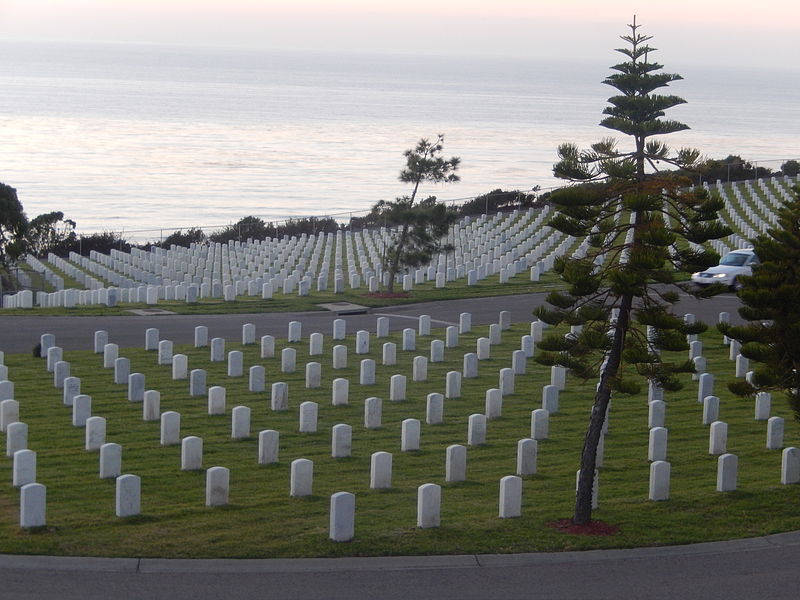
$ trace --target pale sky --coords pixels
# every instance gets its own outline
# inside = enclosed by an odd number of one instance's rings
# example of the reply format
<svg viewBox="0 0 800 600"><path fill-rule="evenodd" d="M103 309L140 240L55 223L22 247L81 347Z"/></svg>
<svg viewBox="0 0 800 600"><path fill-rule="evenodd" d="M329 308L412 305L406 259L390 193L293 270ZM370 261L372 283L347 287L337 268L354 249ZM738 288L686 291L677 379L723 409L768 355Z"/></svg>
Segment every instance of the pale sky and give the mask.
<svg viewBox="0 0 800 600"><path fill-rule="evenodd" d="M0 0L0 39L59 40L97 42L107 41L255 47L254 48L433 54L482 54L528 56L563 56L569 58L606 58L635 13L645 32L655 36L654 45L669 55L659 54L659 59L745 66L769 65L778 68L797 68L800 4L799 0L672 0L665 2L614 0L297 0Z"/></svg>

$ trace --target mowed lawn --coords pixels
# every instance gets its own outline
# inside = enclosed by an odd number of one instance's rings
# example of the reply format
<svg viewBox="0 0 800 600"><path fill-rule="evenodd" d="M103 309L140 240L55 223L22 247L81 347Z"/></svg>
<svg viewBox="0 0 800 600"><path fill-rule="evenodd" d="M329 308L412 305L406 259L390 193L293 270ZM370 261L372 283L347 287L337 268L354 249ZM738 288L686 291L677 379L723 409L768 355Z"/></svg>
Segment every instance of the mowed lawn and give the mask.
<svg viewBox="0 0 800 600"><path fill-rule="evenodd" d="M0 553L160 557L286 557L525 552L676 544L761 535L800 528L800 487L780 484L781 450L766 450L766 421L754 421L754 402L733 397L725 387L736 371L718 332L702 335L709 371L716 375L714 393L720 397L720 419L728 423L728 451L739 456L738 490L730 493L716 492L717 457L708 454L709 427L702 425L702 405L697 403L697 383L687 374L683 391L667 393L668 460L672 463L671 497L665 502L648 502L648 407L645 381L640 395L614 397L599 484L600 507L593 516L620 529L611 536L582 536L560 533L549 524L572 515L576 472L596 382L568 378L558 413L550 416L550 439L539 441L537 474L524 477L522 518L498 519L499 480L515 472L517 441L530 436L530 411L541 407L542 387L550 383L550 370L528 359L526 375L517 375L515 393L504 398L502 417L488 422L487 445L467 448L467 481L445 484L445 450L450 444L466 444L468 416L484 412L485 390L497 387L499 369L511 366L511 355L531 328L525 322L503 332L503 340L479 366L479 378L463 380L461 398L445 399L443 425L425 424L426 395L432 392L444 393L446 372L462 369L463 354L475 351L477 337L488 337L488 325L460 336L458 348L446 348L444 362L428 364L428 381L412 382L411 367L415 355L430 356L430 341L445 338L442 329L417 339L416 351L402 351L400 335L379 339L371 335L370 355L355 355L355 331L348 331L347 341L325 340L324 355L308 357L308 330L300 344L277 340L276 358L260 359L260 347L227 339L226 351L244 351L245 377L228 377L226 362L209 363L209 349L177 345L173 351L189 355L189 368L208 369L208 384L227 388L226 415L208 416L206 397L190 397L188 380L173 380L171 367L157 365L157 353L139 348L120 349L120 355L131 359L131 371L146 374L146 388L161 392L161 410L181 413L181 437L193 435L204 438L203 467L223 466L230 469L230 505L214 508L205 507L205 471L181 472L180 445L160 447L160 424L142 421L142 404L127 402L127 386L113 384L113 369L102 369L102 356L89 351L65 351L73 376L81 377L82 393L92 396L92 414L107 418L107 441L122 444L122 471L142 477L142 515L123 519L115 517L115 483L98 477L98 453L84 451L84 430L71 426L71 409L64 406L43 361L24 354L4 357L20 408L20 420L29 425L29 448L37 452L39 482L47 486L47 527L29 531L19 528L19 491L12 486L11 459L0 458ZM341 490L356 494L355 540L336 544L328 539L329 496ZM416 529L416 487L426 483L442 484L441 528ZM290 462L299 457L314 461L313 496L293 499L289 494ZM369 489L370 455L378 450L393 453L393 489ZM258 465L258 431L266 429L280 431L280 463ZM353 426L352 457L331 459L331 427L343 422ZM231 409L241 404L252 408L251 438L231 440ZM400 452L401 421L411 417L422 421L420 451ZM800 430L784 400L775 396L771 414L786 419L785 446L800 446ZM319 403L318 433L298 433L299 404L308 400ZM364 401L372 396L383 399L383 426L375 431L364 428ZM271 412L269 388L276 380L289 383L289 412ZM331 381L339 376L350 379L349 406L331 406ZM377 384L365 387L358 384L359 360L368 357L377 360ZM258 364L266 367L267 392L248 392L247 368ZM395 374L408 375L406 401L389 401L389 378ZM306 390L304 364L313 360L322 363L322 387ZM297 372L280 373L280 350L288 345L297 349ZM331 355L335 343L348 346L348 368L333 370ZM381 365L383 342L397 343L397 365Z"/></svg>

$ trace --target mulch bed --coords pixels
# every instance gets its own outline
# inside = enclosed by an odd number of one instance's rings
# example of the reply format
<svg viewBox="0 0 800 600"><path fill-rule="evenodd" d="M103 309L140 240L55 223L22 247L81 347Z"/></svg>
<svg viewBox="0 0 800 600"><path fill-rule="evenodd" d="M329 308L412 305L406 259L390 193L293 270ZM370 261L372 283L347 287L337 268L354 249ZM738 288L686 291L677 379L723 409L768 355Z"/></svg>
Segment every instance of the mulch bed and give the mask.
<svg viewBox="0 0 800 600"><path fill-rule="evenodd" d="M618 526L605 523L601 521L593 520L586 524L582 525L574 525L571 519L562 519L557 521L549 523L548 526L564 533L576 535L601 536L608 536L616 534L619 530Z"/></svg>

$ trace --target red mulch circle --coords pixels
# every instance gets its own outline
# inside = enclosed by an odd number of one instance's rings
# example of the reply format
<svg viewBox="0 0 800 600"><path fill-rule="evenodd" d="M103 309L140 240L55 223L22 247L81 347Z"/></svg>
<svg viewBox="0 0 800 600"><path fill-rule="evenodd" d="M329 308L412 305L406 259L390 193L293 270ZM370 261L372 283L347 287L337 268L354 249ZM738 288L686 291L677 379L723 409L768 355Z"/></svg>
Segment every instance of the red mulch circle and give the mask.
<svg viewBox="0 0 800 600"><path fill-rule="evenodd" d="M548 526L557 530L563 533L578 535L599 536L608 536L616 534L619 530L618 526L605 523L601 521L593 520L586 524L582 525L574 525L571 519L563 519L549 523Z"/></svg>
<svg viewBox="0 0 800 600"><path fill-rule="evenodd" d="M365 294L366 297L387 299L396 298L406 298L410 297L410 294L406 292L396 292L392 293L384 292L376 292L374 293L369 293Z"/></svg>

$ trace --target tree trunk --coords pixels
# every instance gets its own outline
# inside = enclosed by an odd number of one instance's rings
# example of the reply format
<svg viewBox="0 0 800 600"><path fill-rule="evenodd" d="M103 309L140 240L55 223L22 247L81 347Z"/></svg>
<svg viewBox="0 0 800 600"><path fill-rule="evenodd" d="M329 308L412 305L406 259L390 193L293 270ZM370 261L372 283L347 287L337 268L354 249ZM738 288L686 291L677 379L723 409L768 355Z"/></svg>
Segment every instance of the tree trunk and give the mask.
<svg viewBox="0 0 800 600"><path fill-rule="evenodd" d="M400 258L408 237L408 232L409 226L406 224L404 225L397 243L393 249L393 254L390 266L390 274L389 283L387 287L387 292L390 294L394 293L394 286L396 279L396 277L399 267Z"/></svg>
<svg viewBox="0 0 800 600"><path fill-rule="evenodd" d="M612 346L607 356L596 393L582 453L574 513L572 520L574 524L580 525L588 523L591 519L593 493L597 450L611 397L611 381L618 373L626 335L629 327L633 296L627 295L622 298L615 328Z"/></svg>

